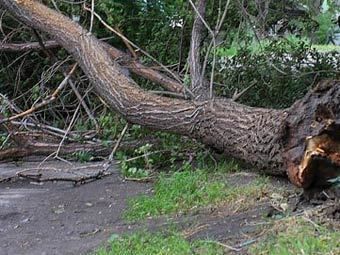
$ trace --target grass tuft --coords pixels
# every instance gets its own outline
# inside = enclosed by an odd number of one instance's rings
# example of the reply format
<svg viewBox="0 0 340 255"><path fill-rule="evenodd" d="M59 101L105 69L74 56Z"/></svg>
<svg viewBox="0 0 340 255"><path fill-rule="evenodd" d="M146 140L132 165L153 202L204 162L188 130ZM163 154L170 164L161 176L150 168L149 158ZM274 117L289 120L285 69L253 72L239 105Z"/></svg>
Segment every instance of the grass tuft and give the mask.
<svg viewBox="0 0 340 255"><path fill-rule="evenodd" d="M224 254L222 248L216 244L205 241L195 241L191 243L186 240L180 235L177 233L172 233L165 235L161 233L156 233L152 234L145 231L134 233L134 234L121 237L115 237L108 249L102 248L96 252L96 255L159 255L187 255L191 254L204 255L215 255Z"/></svg>
<svg viewBox="0 0 340 255"><path fill-rule="evenodd" d="M143 195L132 199L128 202L129 208L124 216L128 220L137 220L144 219L148 217L157 216L172 213L181 213L186 212L195 207L203 207L209 205L215 205L219 203L240 201L243 203L237 203L238 208L243 209L249 205L262 195L267 189L267 179L259 177L250 183L238 186L228 184L227 180L223 177L223 173L219 172L210 173L205 170L196 170L194 171L186 170L182 172L174 172L171 176L161 175L155 185L154 190L154 194L150 196Z"/></svg>
<svg viewBox="0 0 340 255"><path fill-rule="evenodd" d="M255 245L250 249L250 254L267 255L289 255L293 254L298 255L331 255L340 254L340 232L329 230L325 228L298 218L293 218L281 221L275 225L273 230L267 235L267 239L262 242Z"/></svg>

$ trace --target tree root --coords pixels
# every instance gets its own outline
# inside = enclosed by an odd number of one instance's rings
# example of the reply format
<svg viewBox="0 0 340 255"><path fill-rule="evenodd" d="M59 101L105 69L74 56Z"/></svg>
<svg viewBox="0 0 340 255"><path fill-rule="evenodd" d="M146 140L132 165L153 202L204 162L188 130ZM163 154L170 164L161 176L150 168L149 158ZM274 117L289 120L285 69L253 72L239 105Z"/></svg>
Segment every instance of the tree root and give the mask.
<svg viewBox="0 0 340 255"><path fill-rule="evenodd" d="M340 98L339 85L336 85L337 81L326 81L321 83L302 100L291 107L295 115L292 114L288 120L291 137L288 143L288 149L285 155L288 168L288 175L291 181L298 186L305 188L313 186L325 186L330 185L329 180L335 178L340 175L340 103L339 105ZM301 140L305 137L305 141Z"/></svg>

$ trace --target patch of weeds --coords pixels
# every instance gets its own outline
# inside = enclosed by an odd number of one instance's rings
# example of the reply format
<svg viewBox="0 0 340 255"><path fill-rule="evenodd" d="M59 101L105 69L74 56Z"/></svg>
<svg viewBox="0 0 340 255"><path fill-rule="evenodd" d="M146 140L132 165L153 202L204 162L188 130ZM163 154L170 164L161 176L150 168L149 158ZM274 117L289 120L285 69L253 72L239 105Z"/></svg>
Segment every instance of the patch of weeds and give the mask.
<svg viewBox="0 0 340 255"><path fill-rule="evenodd" d="M116 154L116 159L120 160L121 171L124 176L130 178L141 178L146 177L153 173L158 169L162 169L165 171L176 171L179 169L190 167L193 165L199 168L204 168L212 166L214 160L209 150L206 149L202 146L190 140L186 141L185 143L181 142L180 137L175 135L162 132L158 132L154 134L158 139L158 144L154 146L148 143L134 150L120 151ZM132 126L131 131L135 138L138 134L142 136L146 129L137 128L140 126ZM143 139L142 137L137 139Z"/></svg>
<svg viewBox="0 0 340 255"><path fill-rule="evenodd" d="M122 237L115 235L111 239L111 246L107 249L103 248L96 252L96 255L151 255L155 254L160 255L215 255L224 254L222 247L218 246L217 244L206 241L195 241L191 243L186 240L180 235L177 233L171 233L167 235L160 233L156 233L152 234L144 231L143 232L135 233L131 235L127 235Z"/></svg>
<svg viewBox="0 0 340 255"><path fill-rule="evenodd" d="M293 254L300 255L325 255L340 254L340 231L333 231L326 228L298 218L289 218L289 219L280 221L274 225L273 230L267 235L267 239L262 242L255 245L250 249L250 254L269 255L288 255Z"/></svg>
<svg viewBox="0 0 340 255"><path fill-rule="evenodd" d="M78 151L80 152L76 152L71 155L74 157L76 157L74 158L82 163L87 162L88 162L92 160L93 160L93 156L89 152L85 151Z"/></svg>
<svg viewBox="0 0 340 255"><path fill-rule="evenodd" d="M143 168L139 168L135 166L130 166L125 156L123 156L120 165L121 169L121 173L122 173L124 177L129 178L144 178L149 176L149 171Z"/></svg>
<svg viewBox="0 0 340 255"><path fill-rule="evenodd" d="M211 151L207 149L202 145L191 139L181 137L181 136L164 132L153 132L150 136L150 130L137 125L132 125L125 137L128 139L136 139L140 140L154 138L156 142L152 145L146 144L134 150L129 150L119 151L115 157L122 162L121 166L123 175L127 174L127 177L132 177L136 174L148 172L153 172L158 169L161 169L165 171L178 171L181 167L183 165L187 164L200 169L210 168L216 164L216 160L212 156Z"/></svg>
<svg viewBox="0 0 340 255"><path fill-rule="evenodd" d="M153 164L154 160L152 156L153 152L151 150L152 146L150 144L146 144L136 149L134 152L135 157L128 159L126 154L121 152L118 152L116 158L120 161L120 165L121 171L124 177L133 178L143 178L148 177L153 169Z"/></svg>
<svg viewBox="0 0 340 255"><path fill-rule="evenodd" d="M170 213L181 213L186 212L193 208L211 205L227 202L231 207L233 202L239 202L235 206L239 209L244 209L255 203L258 198L268 190L267 179L259 177L250 183L239 186L229 185L228 183L219 172L210 173L206 170L198 170L186 169L180 172L176 172L170 175L161 174L154 188L154 193L151 197L145 195L134 198L129 201L129 208L125 215L127 220L138 220L153 216L157 216Z"/></svg>
<svg viewBox="0 0 340 255"><path fill-rule="evenodd" d="M123 120L117 115L113 113L102 114L98 119L98 123L102 131L101 136L102 139L105 143L108 139L109 140L115 139L119 134L123 128L125 124L125 121Z"/></svg>
<svg viewBox="0 0 340 255"><path fill-rule="evenodd" d="M227 159L218 163L216 167L215 166L215 171L219 173L225 174L226 173L230 173L239 172L240 170L240 163L235 159Z"/></svg>
<svg viewBox="0 0 340 255"><path fill-rule="evenodd" d="M98 137L102 142L103 145L109 147L114 139L116 139L125 125L126 123L119 115L112 113L103 113L96 119L99 126L99 129L97 133ZM79 118L75 124L74 128L76 132L74 137L79 143L84 142L83 134L90 130L94 130L97 128L92 121L90 121L86 118Z"/></svg>
<svg viewBox="0 0 340 255"><path fill-rule="evenodd" d="M80 118L79 118L76 123L75 122L74 129L78 132L84 132L91 129L92 128L91 123L92 122L84 120ZM81 135L80 133L78 139L80 140L82 139Z"/></svg>
<svg viewBox="0 0 340 255"><path fill-rule="evenodd" d="M10 143L10 136L6 131L0 130L0 150L5 148L9 147ZM8 108L8 101L4 99L6 98L4 95L4 98L0 98L0 116L5 118L10 116L10 112Z"/></svg>

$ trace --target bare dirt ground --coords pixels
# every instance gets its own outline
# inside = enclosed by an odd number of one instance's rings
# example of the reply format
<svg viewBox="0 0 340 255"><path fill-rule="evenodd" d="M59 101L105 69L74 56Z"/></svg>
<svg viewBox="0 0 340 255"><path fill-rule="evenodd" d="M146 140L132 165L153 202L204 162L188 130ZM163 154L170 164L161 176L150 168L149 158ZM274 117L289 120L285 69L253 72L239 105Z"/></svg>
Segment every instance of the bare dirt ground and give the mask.
<svg viewBox="0 0 340 255"><path fill-rule="evenodd" d="M27 180L16 179L0 183L0 254L5 255L9 254L13 255L30 254L34 255L47 254L85 254L106 241L112 233L120 233L125 232L131 227L120 219L121 215L126 206L127 198L146 192L150 189L150 184L131 182L124 182L116 169L112 169L113 174L104 178L83 185L75 186L69 182L46 182L40 184ZM31 168L36 168L40 162L17 164L0 164L0 176L7 177L16 172ZM54 161L43 165L45 166L59 168L66 167L64 163Z"/></svg>
<svg viewBox="0 0 340 255"><path fill-rule="evenodd" d="M74 163L72 167L68 164L58 161L47 162L39 166L40 161L34 162L16 164L12 163L0 164L0 255L14 254L19 255L23 254L34 255L46 254L50 255L59 254L87 254L102 245L106 245L108 239L113 233L118 235L139 229L160 230L166 230L170 226L176 226L187 239L211 239L227 243L232 243L238 250L237 254L246 254L246 249L241 249L258 240L267 226L268 218L280 212L274 207L276 198L264 200L247 210L238 211L225 205L194 210L187 214L166 216L135 223L128 223L122 219L122 214L126 207L127 199L140 194L150 194L153 186L149 183L127 182L121 178L118 170L114 167L110 168L111 175L85 184L75 186L72 182L59 181L55 182L45 181L40 183L24 178L8 178L20 172L34 178L38 176L42 179L60 178L60 176L77 177L91 174L100 168L101 163L88 163L84 164ZM285 190L285 197L292 197L288 202L291 210L300 211L306 208L293 208L298 198L297 192L286 180L272 179L275 185ZM231 176L237 183L241 180L246 182L256 178L256 174L246 174L241 176L237 175ZM263 194L269 196L272 194Z"/></svg>

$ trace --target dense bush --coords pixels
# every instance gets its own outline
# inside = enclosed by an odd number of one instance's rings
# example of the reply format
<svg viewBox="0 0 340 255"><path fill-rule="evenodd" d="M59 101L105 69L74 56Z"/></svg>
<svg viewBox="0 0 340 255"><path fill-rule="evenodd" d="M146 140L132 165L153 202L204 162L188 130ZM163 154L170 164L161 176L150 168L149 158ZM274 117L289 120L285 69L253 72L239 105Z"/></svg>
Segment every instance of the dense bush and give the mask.
<svg viewBox="0 0 340 255"><path fill-rule="evenodd" d="M218 83L223 83L224 86L215 85L219 94L224 96L231 97L236 90L241 91L248 87L251 83L257 83L240 99L243 103L254 106L281 108L290 106L297 99L303 96L308 89L320 80L324 78L335 78L340 76L340 53L336 51L324 53L319 52L309 46L303 41L292 42L288 40L276 40L264 45L258 51L254 52L250 48L242 47L232 56L225 55L220 56L217 67L218 71L217 78Z"/></svg>

